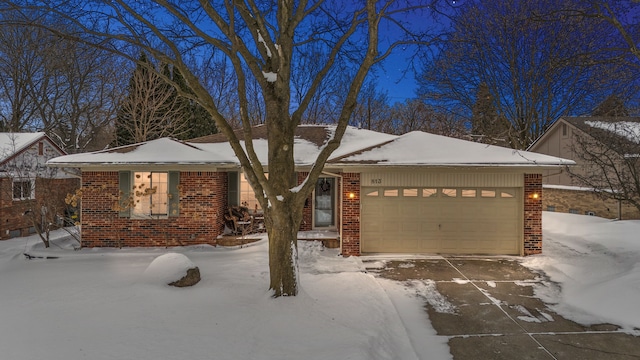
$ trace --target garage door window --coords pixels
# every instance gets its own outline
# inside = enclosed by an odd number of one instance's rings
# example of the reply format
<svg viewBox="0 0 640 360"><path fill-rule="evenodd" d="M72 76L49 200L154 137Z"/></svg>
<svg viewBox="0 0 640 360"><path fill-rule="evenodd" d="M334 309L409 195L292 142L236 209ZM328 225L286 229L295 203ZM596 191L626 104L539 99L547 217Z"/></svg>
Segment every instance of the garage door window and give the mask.
<svg viewBox="0 0 640 360"><path fill-rule="evenodd" d="M445 188L443 188L442 191L442 196L445 197L457 197L457 189Z"/></svg>
<svg viewBox="0 0 640 360"><path fill-rule="evenodd" d="M515 196L514 191L510 190L501 190L500 193L500 197L503 198L513 198Z"/></svg>
<svg viewBox="0 0 640 360"><path fill-rule="evenodd" d="M461 196L464 198L475 198L476 196L476 190L474 189L465 189L461 190Z"/></svg>
<svg viewBox="0 0 640 360"><path fill-rule="evenodd" d="M496 194L496 191L491 189L482 189L481 192L481 197L486 198L495 198Z"/></svg>
<svg viewBox="0 0 640 360"><path fill-rule="evenodd" d="M379 196L379 192L376 188L376 190L369 190L365 191L365 196L368 197L377 197Z"/></svg>
<svg viewBox="0 0 640 360"><path fill-rule="evenodd" d="M399 195L399 190L397 189L385 189L384 192L384 196L387 197L398 197Z"/></svg>
<svg viewBox="0 0 640 360"><path fill-rule="evenodd" d="M425 197L436 197L437 195L437 189L435 188L423 188L422 191L422 196Z"/></svg>
<svg viewBox="0 0 640 360"><path fill-rule="evenodd" d="M408 189L403 189L402 192L403 193L403 197L417 197L418 195L418 189L416 188L410 188Z"/></svg>

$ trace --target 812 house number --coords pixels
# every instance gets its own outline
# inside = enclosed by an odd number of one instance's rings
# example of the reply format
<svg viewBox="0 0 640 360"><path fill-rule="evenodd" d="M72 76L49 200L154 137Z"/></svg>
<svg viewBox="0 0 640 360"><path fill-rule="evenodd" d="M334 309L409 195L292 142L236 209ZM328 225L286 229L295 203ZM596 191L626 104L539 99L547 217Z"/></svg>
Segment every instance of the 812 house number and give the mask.
<svg viewBox="0 0 640 360"><path fill-rule="evenodd" d="M378 185L382 184L382 179L380 178L374 178L376 179L371 179L371 184L374 185Z"/></svg>

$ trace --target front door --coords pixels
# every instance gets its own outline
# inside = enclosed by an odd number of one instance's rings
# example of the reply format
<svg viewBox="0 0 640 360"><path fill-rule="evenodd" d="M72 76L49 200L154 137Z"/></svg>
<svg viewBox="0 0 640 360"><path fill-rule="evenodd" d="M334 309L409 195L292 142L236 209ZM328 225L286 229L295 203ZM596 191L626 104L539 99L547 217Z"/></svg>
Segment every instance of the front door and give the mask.
<svg viewBox="0 0 640 360"><path fill-rule="evenodd" d="M335 194L336 184L336 179L332 177L320 177L317 182L314 194L314 228L330 228L336 226L336 213L335 208L336 198Z"/></svg>

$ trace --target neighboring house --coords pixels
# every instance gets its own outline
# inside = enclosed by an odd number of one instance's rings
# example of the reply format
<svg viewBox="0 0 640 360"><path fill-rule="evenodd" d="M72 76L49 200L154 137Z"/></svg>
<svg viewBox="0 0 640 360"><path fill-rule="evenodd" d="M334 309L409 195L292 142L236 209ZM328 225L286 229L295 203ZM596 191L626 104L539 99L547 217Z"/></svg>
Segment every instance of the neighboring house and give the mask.
<svg viewBox="0 0 640 360"><path fill-rule="evenodd" d="M612 155L611 165L621 162L627 154L620 154L620 149L639 148L640 133L636 133L640 126L628 126L632 125L640 125L640 118L634 117L561 117L539 138L529 147L528 151L574 160L577 164L571 167L571 172L567 169L545 170L543 174L543 185L544 189L543 210L598 216L613 219L640 219L640 213L636 207L622 201L604 198L598 195L597 191L612 191L608 183L600 181L597 187L587 185L576 176L591 177L591 185L597 182L597 177L605 173L599 165L585 159L591 156L603 161ZM607 174L612 179L616 178L615 174Z"/></svg>
<svg viewBox="0 0 640 360"><path fill-rule="evenodd" d="M348 127L340 147L333 153L304 209L301 238L307 232L333 231L344 255L358 255L362 253L427 253L528 255L542 252L541 204L542 170L557 169L573 162L554 157L482 144L420 132L413 132L398 136ZM237 159L222 133L185 142L166 138L98 152L63 156L49 161L48 166L80 168L82 173L82 240L84 246L151 246L215 244L224 227L224 218L230 206L243 204L253 211L258 207L253 192L244 178ZM304 180L321 147L335 130L334 126L302 125L296 131L295 156L299 183ZM266 127L258 126L253 131L256 152L268 172Z"/></svg>
<svg viewBox="0 0 640 360"><path fill-rule="evenodd" d="M42 132L36 133L0 133L0 239L27 235L36 231L35 227L41 225L43 219L57 215L64 215L65 204L64 200L68 192L72 192L79 187L79 179L68 175L59 170L47 168L46 163L49 159L67 154Z"/></svg>

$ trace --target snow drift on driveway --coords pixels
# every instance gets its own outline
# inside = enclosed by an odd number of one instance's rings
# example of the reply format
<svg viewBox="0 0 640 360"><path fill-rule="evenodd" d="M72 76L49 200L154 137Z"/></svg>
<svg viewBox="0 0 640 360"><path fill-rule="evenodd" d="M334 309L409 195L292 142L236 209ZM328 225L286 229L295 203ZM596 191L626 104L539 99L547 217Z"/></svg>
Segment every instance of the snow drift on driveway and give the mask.
<svg viewBox="0 0 640 360"><path fill-rule="evenodd" d="M640 220L616 221L590 216L548 212L543 212L543 254L524 258L523 265L544 271L551 280L560 284L561 292L559 293L550 289L539 289L538 294L547 302L556 303L552 308L564 317L586 325L601 323L612 323L623 327L626 331L639 333L640 325L640 312L638 308L640 304Z"/></svg>

